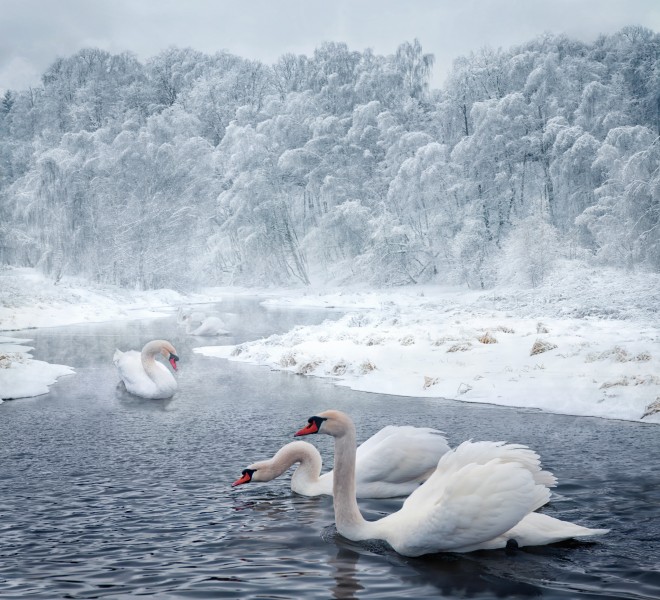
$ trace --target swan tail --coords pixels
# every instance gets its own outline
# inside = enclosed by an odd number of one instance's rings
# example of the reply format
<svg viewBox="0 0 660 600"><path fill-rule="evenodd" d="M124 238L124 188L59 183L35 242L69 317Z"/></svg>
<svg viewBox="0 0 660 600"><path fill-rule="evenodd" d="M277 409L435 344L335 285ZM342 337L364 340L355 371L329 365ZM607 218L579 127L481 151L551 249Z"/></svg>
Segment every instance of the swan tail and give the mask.
<svg viewBox="0 0 660 600"><path fill-rule="evenodd" d="M531 513L506 535L516 540L520 546L544 545L574 538L592 537L606 534L611 530L600 528L590 528L566 521L563 521L542 513Z"/></svg>

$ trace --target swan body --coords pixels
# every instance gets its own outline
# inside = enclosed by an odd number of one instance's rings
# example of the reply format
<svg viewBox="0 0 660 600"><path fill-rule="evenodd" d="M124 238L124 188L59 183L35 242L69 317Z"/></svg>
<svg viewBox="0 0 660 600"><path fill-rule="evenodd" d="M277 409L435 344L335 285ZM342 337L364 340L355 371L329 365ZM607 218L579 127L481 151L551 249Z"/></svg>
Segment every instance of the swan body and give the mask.
<svg viewBox="0 0 660 600"><path fill-rule="evenodd" d="M134 350L125 352L116 349L113 361L126 388L130 393L144 398L155 399L169 398L176 392L178 385L176 380L170 371L161 363L155 360L155 355L160 354L168 359L173 369L176 370L176 363L179 359L173 346L165 340L154 340L147 343L140 353Z"/></svg>
<svg viewBox="0 0 660 600"><path fill-rule="evenodd" d="M180 325L186 325L191 327L200 325L207 316L205 312L197 310L193 310L192 307L182 307L180 306L177 311L177 323Z"/></svg>
<svg viewBox="0 0 660 600"><path fill-rule="evenodd" d="M533 512L550 500L549 486L556 484L552 474L541 469L538 455L525 446L495 442L466 442L441 457L433 474L407 498L400 510L376 521L368 522L360 514L355 495L355 427L349 416L339 411L331 410L310 418L306 427L297 432L296 436L314 433L324 433L335 437L334 502L336 525L339 534L353 541L372 539L386 540L399 554L412 557L435 552L469 552L474 550L504 548L509 540L515 540L519 546L543 545L578 536L592 536L607 533L608 529L591 529Z"/></svg>
<svg viewBox="0 0 660 600"><path fill-rule="evenodd" d="M358 447L356 454L356 495L361 498L383 498L408 496L434 471L440 457L450 450L446 440L439 431L429 428L421 428L410 426L386 426ZM299 463L291 479L291 488L293 492L306 496L333 495L333 471L321 475L322 457L314 445L301 441L294 441L282 447L271 459L254 463L243 471L243 477L235 482L233 486L254 481L269 481L279 476L294 464Z"/></svg>
<svg viewBox="0 0 660 600"><path fill-rule="evenodd" d="M226 335L230 333L225 327L224 323L220 318L211 316L203 319L199 325L195 327L192 321L188 321L187 332L188 333L195 336L209 336Z"/></svg>

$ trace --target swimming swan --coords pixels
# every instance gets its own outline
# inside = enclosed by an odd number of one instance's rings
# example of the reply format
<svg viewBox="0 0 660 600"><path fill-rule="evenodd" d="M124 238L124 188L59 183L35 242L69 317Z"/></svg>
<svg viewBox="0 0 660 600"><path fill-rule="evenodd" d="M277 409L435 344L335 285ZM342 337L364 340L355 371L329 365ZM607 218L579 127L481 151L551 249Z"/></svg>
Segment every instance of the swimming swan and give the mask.
<svg viewBox="0 0 660 600"><path fill-rule="evenodd" d="M193 325L191 320L188 323L186 331L189 335L199 336L209 336L228 335L229 331L227 330L223 321L218 317L211 316L203 319L198 326Z"/></svg>
<svg viewBox="0 0 660 600"><path fill-rule="evenodd" d="M144 398L155 399L170 398L176 391L178 386L176 380L170 371L162 364L154 359L157 354L162 354L169 362L174 370L178 369L175 363L179 360L174 347L166 340L154 340L147 343L140 353L134 350L123 352L116 350L113 357L113 361L126 388L130 393Z"/></svg>
<svg viewBox="0 0 660 600"><path fill-rule="evenodd" d="M356 493L359 498L383 498L408 496L434 471L438 461L449 449L446 439L435 429L409 426L389 426L383 428L356 449ZM275 479L296 463L300 463L291 479L291 490L304 496L332 495L332 470L321 476L322 458L315 446L303 441L294 441L282 447L271 459L254 463L244 470L242 476L232 486L244 484L251 481L263 482Z"/></svg>
<svg viewBox="0 0 660 600"><path fill-rule="evenodd" d="M309 418L308 425L297 432L295 436L322 433L335 437L334 486L334 506L337 531L350 540L382 539L388 542L397 553L412 557L435 552L469 552L474 550L504 548L513 539L519 546L542 545L578 536L592 536L607 533L608 529L591 529L534 512L550 499L549 485L554 485L555 480L551 473L541 470L538 454L524 446L499 442L465 442L441 458L434 473L407 498L399 511L372 522L365 521L358 509L355 492L355 427L349 416L339 411L331 410Z"/></svg>

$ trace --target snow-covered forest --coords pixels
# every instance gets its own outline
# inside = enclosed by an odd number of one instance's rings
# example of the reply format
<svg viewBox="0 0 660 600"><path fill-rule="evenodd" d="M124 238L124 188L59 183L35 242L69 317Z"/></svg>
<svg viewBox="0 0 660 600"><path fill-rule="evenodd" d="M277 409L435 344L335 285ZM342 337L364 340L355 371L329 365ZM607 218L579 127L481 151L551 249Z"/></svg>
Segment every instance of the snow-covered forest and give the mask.
<svg viewBox="0 0 660 600"><path fill-rule="evenodd" d="M0 264L36 267L56 281L64 275L80 275L92 281L142 289L168 287L181 290L203 285L304 284L315 281L393 285L424 283L461 283L480 290L504 281L539 286L558 259L572 259L628 269L660 272L660 35L642 27L629 27L588 44L549 34L505 50L481 49L456 61L442 89L429 88L433 59L417 41L402 43L393 56L355 51L340 43L324 43L310 56L282 55L273 66L225 53L206 55L191 49L170 49L141 64L131 53L113 55L93 47L53 62L37 88L7 91L0 104Z"/></svg>

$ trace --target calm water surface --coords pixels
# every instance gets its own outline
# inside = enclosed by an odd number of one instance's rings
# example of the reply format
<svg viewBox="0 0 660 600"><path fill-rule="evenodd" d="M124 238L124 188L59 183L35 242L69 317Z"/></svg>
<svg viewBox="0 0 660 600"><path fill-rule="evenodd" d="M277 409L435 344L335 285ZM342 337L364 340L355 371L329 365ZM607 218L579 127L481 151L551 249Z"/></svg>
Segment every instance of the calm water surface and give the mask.
<svg viewBox="0 0 660 600"><path fill-rule="evenodd" d="M325 312L264 310L255 299L223 302L214 307L228 319L235 335L212 341L187 337L171 318L33 330L22 333L34 339L35 357L76 367L77 375L60 379L48 395L4 403L0 408L0 598L123 598L142 595L163 598L660 598L660 427L651 425L543 414L539 412L432 399L404 398L354 392L324 381L193 354L193 347L215 343L232 344L287 330L297 324L319 323L333 314ZM496 551L407 559L378 544L355 544L336 535L331 498L307 498L291 494L288 476L267 484L252 484L233 489L229 486L249 463L272 455L312 415L329 407L348 411L356 420L360 442L388 423L433 426L445 431L452 446L467 438L505 440L527 444L541 453L544 463L561 481L546 513L589 526L611 528L613 532L591 543L575 541L514 552ZM172 340L180 356L179 391L171 400L141 400L122 391L111 359L115 348L137 349L154 337ZM371 520L399 508L401 500L360 500L364 515ZM332 438L313 436L328 466L332 464Z"/></svg>

